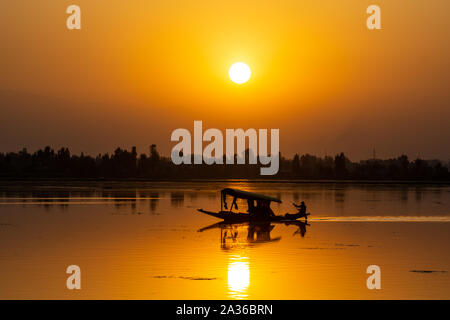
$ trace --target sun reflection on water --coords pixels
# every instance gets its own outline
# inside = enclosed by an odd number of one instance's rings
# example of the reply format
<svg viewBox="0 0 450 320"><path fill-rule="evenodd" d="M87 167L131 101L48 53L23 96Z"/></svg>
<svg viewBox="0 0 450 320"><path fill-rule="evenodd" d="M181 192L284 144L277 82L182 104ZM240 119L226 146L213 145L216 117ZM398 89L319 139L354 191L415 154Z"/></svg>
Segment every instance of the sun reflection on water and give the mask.
<svg viewBox="0 0 450 320"><path fill-rule="evenodd" d="M250 284L250 272L248 258L239 256L231 256L228 265L228 293L231 298L236 299L246 299L248 296L248 288Z"/></svg>

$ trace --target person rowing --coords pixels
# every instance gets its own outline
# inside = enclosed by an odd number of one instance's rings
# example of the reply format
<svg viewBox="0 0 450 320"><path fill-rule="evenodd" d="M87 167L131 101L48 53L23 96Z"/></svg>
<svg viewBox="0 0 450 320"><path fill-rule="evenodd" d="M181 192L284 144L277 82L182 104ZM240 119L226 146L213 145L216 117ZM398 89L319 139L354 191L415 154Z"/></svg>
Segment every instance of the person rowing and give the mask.
<svg viewBox="0 0 450 320"><path fill-rule="evenodd" d="M298 214L300 214L302 216L306 216L306 208L307 208L303 200L300 205L298 205L294 203L293 204L298 210Z"/></svg>
<svg viewBox="0 0 450 320"><path fill-rule="evenodd" d="M296 214L288 214L290 213L285 214L285 218L290 219L296 219L304 217L306 220L308 215L306 212L306 206L303 200L300 205L298 205L294 203L293 204L298 211Z"/></svg>

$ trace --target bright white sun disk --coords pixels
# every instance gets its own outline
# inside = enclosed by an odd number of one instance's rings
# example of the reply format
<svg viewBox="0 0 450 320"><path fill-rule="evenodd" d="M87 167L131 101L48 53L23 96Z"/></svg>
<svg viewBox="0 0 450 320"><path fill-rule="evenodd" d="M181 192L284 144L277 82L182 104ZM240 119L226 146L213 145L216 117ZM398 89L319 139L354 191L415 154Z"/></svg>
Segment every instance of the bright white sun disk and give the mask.
<svg viewBox="0 0 450 320"><path fill-rule="evenodd" d="M229 76L232 81L238 84L242 84L248 81L251 75L251 71L248 65L242 62L237 62L232 65L229 70Z"/></svg>

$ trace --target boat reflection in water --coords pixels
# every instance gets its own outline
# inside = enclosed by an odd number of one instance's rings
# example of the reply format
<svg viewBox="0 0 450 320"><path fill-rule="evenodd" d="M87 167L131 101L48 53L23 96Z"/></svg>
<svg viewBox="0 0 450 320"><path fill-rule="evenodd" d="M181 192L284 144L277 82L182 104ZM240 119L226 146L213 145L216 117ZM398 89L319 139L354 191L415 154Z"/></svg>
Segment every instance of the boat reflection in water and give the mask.
<svg viewBox="0 0 450 320"><path fill-rule="evenodd" d="M292 235L300 234L303 238L306 233L306 227L310 225L306 222L296 221L290 222L260 222L238 223L233 224L221 222L208 226L197 231L201 232L213 229L220 229L220 245L222 250L233 252L229 257L227 272L228 293L231 299L244 299L248 298L248 291L250 284L250 264L249 257L244 255L245 251L243 249L256 246L265 243L278 242L282 237L271 238L271 232L276 224L293 225L299 227Z"/></svg>
<svg viewBox="0 0 450 320"><path fill-rule="evenodd" d="M238 223L228 223L222 222L216 223L198 230L200 232L213 229L220 229L220 241L222 249L227 250L235 248L239 248L257 245L259 244L279 241L281 237L272 238L270 234L275 227L276 224L282 224L288 226L293 225L299 228L292 234L294 235L298 234L304 237L306 233L306 227L310 225L306 222L298 221L290 221L288 222L260 222Z"/></svg>

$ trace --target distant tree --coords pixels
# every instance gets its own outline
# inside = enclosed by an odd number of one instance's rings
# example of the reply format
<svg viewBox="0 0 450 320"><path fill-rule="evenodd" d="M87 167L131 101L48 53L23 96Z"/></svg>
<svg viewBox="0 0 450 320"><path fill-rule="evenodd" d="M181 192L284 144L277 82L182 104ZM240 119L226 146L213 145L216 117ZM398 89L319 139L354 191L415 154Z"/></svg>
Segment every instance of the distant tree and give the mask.
<svg viewBox="0 0 450 320"><path fill-rule="evenodd" d="M292 162L292 172L294 176L295 177L299 177L300 173L300 158L298 154L295 154L293 159Z"/></svg>
<svg viewBox="0 0 450 320"><path fill-rule="evenodd" d="M150 157L151 161L157 162L158 160L159 162L160 157L159 152L158 154L157 148L155 144L152 144L150 147Z"/></svg>
<svg viewBox="0 0 450 320"><path fill-rule="evenodd" d="M346 162L347 160L344 154L344 153L341 152L341 153L335 156L334 165L335 163L335 172L336 178L341 179L347 178L348 172L346 165Z"/></svg>

